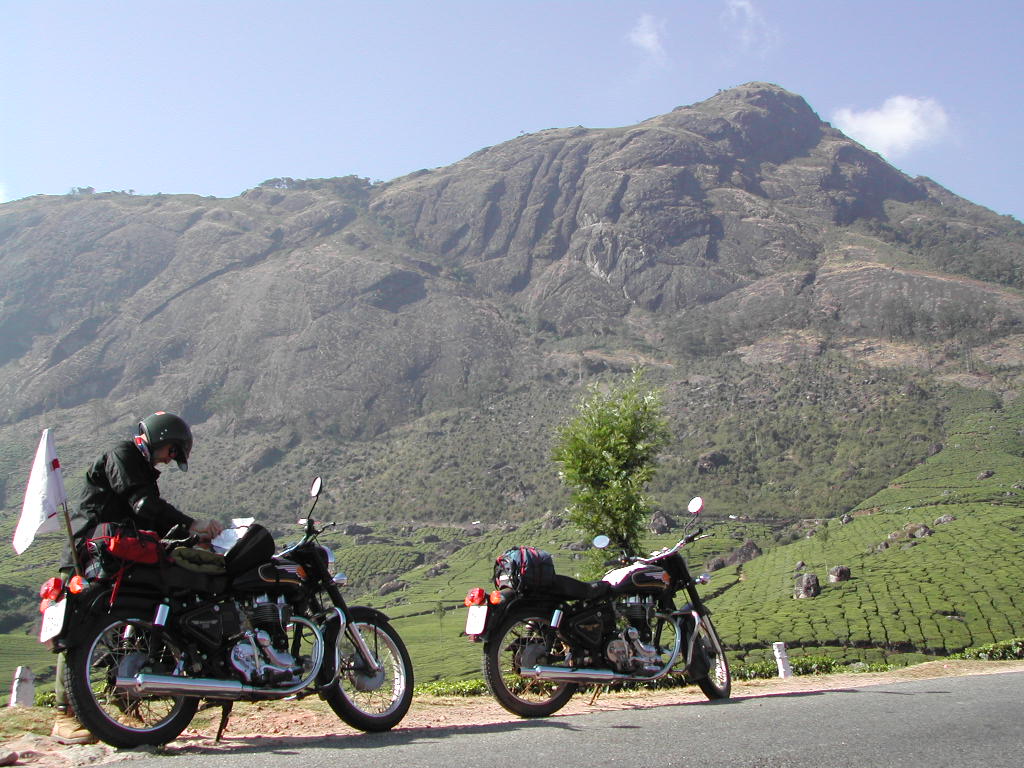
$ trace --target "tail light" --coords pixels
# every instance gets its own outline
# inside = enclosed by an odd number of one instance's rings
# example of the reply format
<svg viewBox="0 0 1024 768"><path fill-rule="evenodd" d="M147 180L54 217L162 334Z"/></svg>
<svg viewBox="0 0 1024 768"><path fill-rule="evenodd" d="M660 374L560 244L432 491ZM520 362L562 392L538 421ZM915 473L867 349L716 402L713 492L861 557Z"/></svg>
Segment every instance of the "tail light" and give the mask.
<svg viewBox="0 0 1024 768"><path fill-rule="evenodd" d="M477 605L482 605L486 602L487 596L483 588L477 587L469 590L463 604L467 607Z"/></svg>
<svg viewBox="0 0 1024 768"><path fill-rule="evenodd" d="M63 589L63 580L59 577L52 577L42 584L39 591L40 598L46 600L56 600L60 595Z"/></svg>

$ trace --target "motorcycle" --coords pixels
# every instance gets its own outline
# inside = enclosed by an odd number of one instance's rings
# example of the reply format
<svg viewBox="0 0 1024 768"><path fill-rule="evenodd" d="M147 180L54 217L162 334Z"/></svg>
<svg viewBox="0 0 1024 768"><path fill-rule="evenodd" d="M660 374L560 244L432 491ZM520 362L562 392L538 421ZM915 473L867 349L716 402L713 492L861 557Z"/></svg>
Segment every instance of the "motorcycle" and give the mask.
<svg viewBox="0 0 1024 768"><path fill-rule="evenodd" d="M710 582L708 574L693 578L681 551L684 546L705 536L700 529L687 533L705 506L699 496L687 506L692 516L679 543L644 557L624 555L604 565L616 565L600 581L584 582L555 572L549 554L525 546L499 556L495 569L495 589L488 595L482 587L471 588L464 601L468 611L465 633L472 641L483 643L483 669L485 682L491 694L506 710L525 718L548 716L562 708L581 686L655 682L671 674L681 674L686 681L696 683L708 699L727 699L731 692L731 676L723 647L696 586ZM593 544L601 549L609 546L608 536L597 536ZM678 592L684 592L689 602L677 608L675 602Z"/></svg>
<svg viewBox="0 0 1024 768"><path fill-rule="evenodd" d="M164 744L174 739L188 726L203 699L224 705L217 739L221 737L234 701L278 700L319 694L345 723L364 731L385 731L395 726L407 713L413 692L413 670L407 649L386 615L372 608L347 605L339 589L347 583L343 574L336 574L334 553L316 538L334 523L318 523L311 516L323 486L318 476L309 491L313 501L299 542L274 555L274 541L266 529L253 525L223 557L223 571L186 567L179 548L151 563L122 561L118 567L87 578L51 579L40 592L45 609L40 640L66 655L64 680L70 706L81 723L98 738L117 747Z"/></svg>

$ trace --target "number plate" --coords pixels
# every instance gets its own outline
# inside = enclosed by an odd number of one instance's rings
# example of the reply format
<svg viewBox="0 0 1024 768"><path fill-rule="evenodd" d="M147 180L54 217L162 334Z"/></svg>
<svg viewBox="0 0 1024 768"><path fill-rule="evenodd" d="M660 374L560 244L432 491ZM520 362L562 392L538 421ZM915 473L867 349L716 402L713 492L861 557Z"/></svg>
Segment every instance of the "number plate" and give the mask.
<svg viewBox="0 0 1024 768"><path fill-rule="evenodd" d="M484 630L486 622L488 609L488 605L473 605L468 608L468 614L466 624L465 634L470 635L480 635Z"/></svg>
<svg viewBox="0 0 1024 768"><path fill-rule="evenodd" d="M44 643L60 634L64 625L67 600L62 600L52 604L43 613L41 630L39 640Z"/></svg>

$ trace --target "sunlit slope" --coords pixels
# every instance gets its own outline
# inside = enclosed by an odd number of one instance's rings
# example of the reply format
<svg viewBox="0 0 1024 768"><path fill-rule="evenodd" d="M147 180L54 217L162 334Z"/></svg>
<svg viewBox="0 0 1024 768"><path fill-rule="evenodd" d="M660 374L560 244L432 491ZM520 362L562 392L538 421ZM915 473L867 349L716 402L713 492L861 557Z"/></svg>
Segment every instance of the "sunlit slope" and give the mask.
<svg viewBox="0 0 1024 768"><path fill-rule="evenodd" d="M743 567L741 580L712 600L715 620L726 643L737 651L735 656L752 660L771 657L770 643L780 640L802 651L873 661L922 654L944 654L1024 634L1024 434L1024 402L1000 408L993 399L984 410L954 417L944 450L861 504L848 524L835 519L819 526L814 537L771 550ZM794 581L800 561L822 581L822 595L812 599L793 599ZM845 564L853 572L851 581L829 584L827 570ZM923 524L933 531L932 535L912 539L905 528ZM955 520L935 523L947 514Z"/></svg>

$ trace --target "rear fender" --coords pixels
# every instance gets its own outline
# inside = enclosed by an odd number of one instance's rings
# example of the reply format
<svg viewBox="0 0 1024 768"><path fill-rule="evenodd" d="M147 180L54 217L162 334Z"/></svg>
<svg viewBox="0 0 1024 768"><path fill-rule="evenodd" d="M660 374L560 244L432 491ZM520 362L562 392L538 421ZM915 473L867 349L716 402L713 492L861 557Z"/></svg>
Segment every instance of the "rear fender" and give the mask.
<svg viewBox="0 0 1024 768"><path fill-rule="evenodd" d="M512 593L512 597L497 605L491 605L488 615L484 632L478 637L486 643L491 640L491 635L497 631L510 615L538 615L550 618L561 604L560 601L532 596L524 596Z"/></svg>
<svg viewBox="0 0 1024 768"><path fill-rule="evenodd" d="M77 644L81 637L94 621L107 617L114 618L132 617L145 622L153 621L157 606L162 598L154 594L122 590L118 593L116 602L111 607L110 600L113 589L109 585L72 598L73 602L68 606L73 610L66 619L64 631L54 642L54 650L62 651Z"/></svg>

